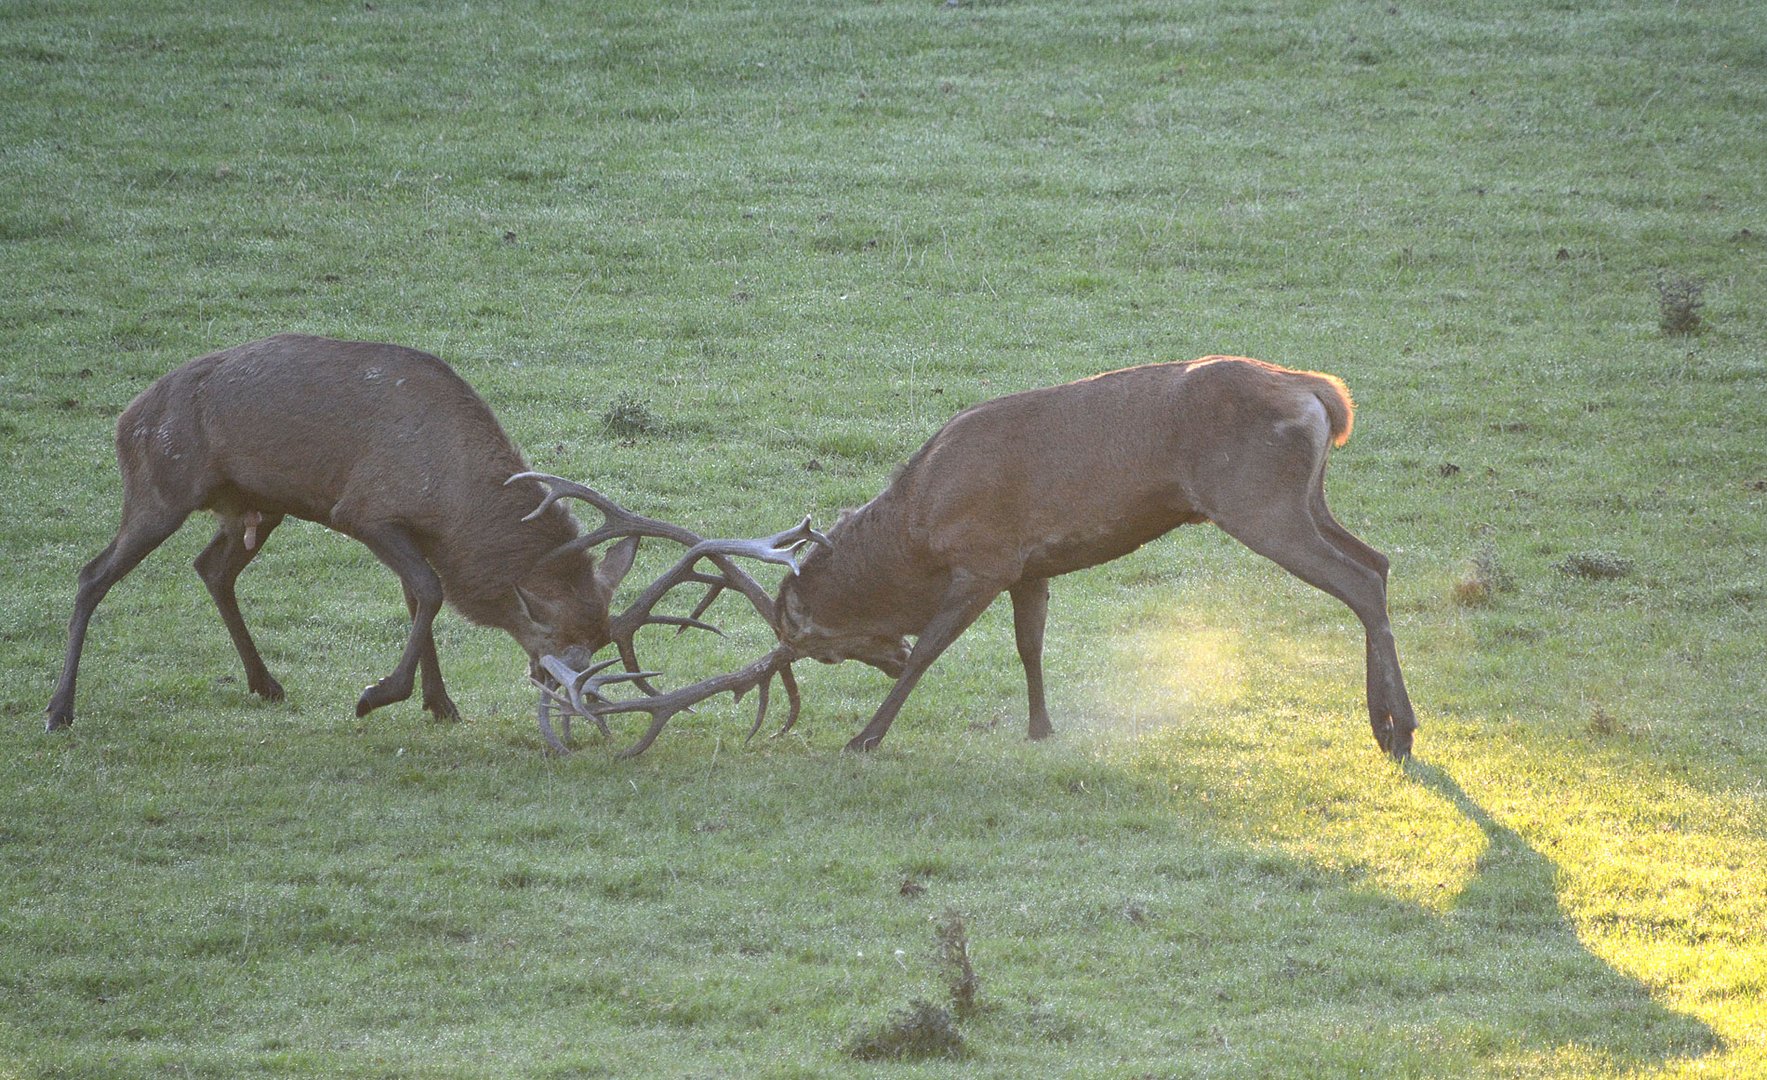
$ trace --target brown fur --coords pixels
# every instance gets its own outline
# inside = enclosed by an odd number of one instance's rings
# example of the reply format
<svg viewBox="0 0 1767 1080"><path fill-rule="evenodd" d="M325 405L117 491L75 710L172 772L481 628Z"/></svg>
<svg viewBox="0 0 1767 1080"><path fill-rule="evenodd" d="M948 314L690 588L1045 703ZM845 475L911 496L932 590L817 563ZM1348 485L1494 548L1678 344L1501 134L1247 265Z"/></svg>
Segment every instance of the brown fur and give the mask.
<svg viewBox="0 0 1767 1080"><path fill-rule="evenodd" d="M1393 648L1385 605L1386 558L1340 527L1324 505L1322 483L1328 448L1348 439L1355 409L1341 379L1244 358L1210 356L1196 361L1136 367L986 401L958 414L913 455L876 499L844 518L830 532L834 550L813 552L783 587L777 609L782 639L803 654L827 661L858 658L898 677L890 695L850 748L875 746L927 666L1003 591L1012 594L1020 656L1026 667L1033 738L1050 732L1042 688L1041 649L1050 578L1120 557L1180 525L1211 520L1247 545L1351 606L1368 630L1370 717L1381 745L1396 754L1408 751L1414 721ZM919 636L910 652L904 636Z"/></svg>
<svg viewBox="0 0 1767 1080"><path fill-rule="evenodd" d="M556 505L531 522L521 520L544 496L534 481L504 486L526 464L483 400L444 362L423 352L393 345L282 334L200 357L163 376L134 400L117 421L116 449L123 480L123 518L114 542L82 570L63 672L47 712L50 729L71 724L75 679L87 621L106 591L199 509L215 513L220 528L196 564L242 657L252 691L275 700L283 690L267 672L238 613L233 582L285 515L313 521L362 541L400 577L414 620L400 667L361 696L358 714L410 695L413 665L422 666L425 707L440 715L458 715L442 684L429 625L443 598L470 620L507 630L534 656L606 644L608 594L624 567L614 566L604 581L585 552L545 558L579 532L569 512Z"/></svg>

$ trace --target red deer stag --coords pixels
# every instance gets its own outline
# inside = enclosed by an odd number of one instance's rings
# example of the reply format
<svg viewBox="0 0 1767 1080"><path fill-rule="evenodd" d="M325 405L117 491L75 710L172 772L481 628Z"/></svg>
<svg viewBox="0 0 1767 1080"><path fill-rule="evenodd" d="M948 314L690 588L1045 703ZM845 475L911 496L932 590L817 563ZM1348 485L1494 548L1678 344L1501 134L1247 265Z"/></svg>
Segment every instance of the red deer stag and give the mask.
<svg viewBox="0 0 1767 1080"><path fill-rule="evenodd" d="M827 662L859 658L897 679L889 695L848 749L875 748L924 672L1003 590L1012 600L1017 648L1027 676L1030 738L1050 734L1040 663L1050 578L1117 558L1183 524L1213 522L1248 547L1348 605L1366 629L1367 705L1376 742L1395 758L1408 755L1416 722L1403 682L1386 607L1387 559L1339 525L1326 507L1322 485L1329 449L1350 437L1354 407L1341 380L1243 358L1207 357L1196 361L1142 366L994 399L961 412L913 455L884 492L830 529L831 550L813 552L782 586L776 606L780 638L793 652Z"/></svg>
<svg viewBox="0 0 1767 1080"><path fill-rule="evenodd" d="M1330 447L1348 440L1354 407L1340 379L1243 358L1212 356L1193 361L1140 366L987 401L958 414L913 455L880 496L842 518L828 533L833 546L809 552L798 573L785 579L773 607L779 648L746 669L664 695L595 707L597 715L643 710L660 722L703 697L726 690L740 694L803 656L830 663L857 658L897 680L884 702L847 749L861 752L877 745L929 665L1004 591L1012 598L1017 647L1027 678L1030 738L1049 735L1041 659L1050 578L1119 558L1180 525L1213 522L1245 545L1349 606L1366 630L1367 709L1379 747L1397 759L1409 754L1416 722L1403 682L1386 606L1387 559L1336 523L1323 498L1323 476Z"/></svg>
<svg viewBox="0 0 1767 1080"><path fill-rule="evenodd" d="M444 600L471 621L505 630L527 651L535 675L548 654L580 668L611 640L632 672L638 668L632 639L641 626L656 622L704 626L695 619L650 615L648 607L609 617L610 595L631 567L640 535L694 545L701 539L684 529L629 513L597 495L606 524L582 536L574 519L527 467L485 402L445 362L420 351L393 345L283 334L200 357L160 378L129 405L117 424L116 449L123 480L123 508L117 536L80 572L64 666L45 715L49 731L72 724L77 670L90 617L106 592L198 510L213 511L220 526L195 563L244 664L251 692L278 701L284 690L267 670L237 607L235 580L286 515L314 521L362 542L399 577L413 623L396 669L361 693L356 715L408 698L421 669L424 708L440 718L459 716L441 677L431 626ZM751 579L697 575L697 579L769 599ZM589 548L623 536L598 563ZM726 574L741 574L719 553L714 560Z"/></svg>

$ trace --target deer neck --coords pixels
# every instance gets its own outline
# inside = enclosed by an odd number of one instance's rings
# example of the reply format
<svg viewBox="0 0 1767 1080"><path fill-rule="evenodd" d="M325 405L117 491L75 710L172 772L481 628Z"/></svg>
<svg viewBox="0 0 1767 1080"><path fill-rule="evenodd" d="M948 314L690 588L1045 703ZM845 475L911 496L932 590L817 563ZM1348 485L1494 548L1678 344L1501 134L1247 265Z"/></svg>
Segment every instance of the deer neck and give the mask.
<svg viewBox="0 0 1767 1080"><path fill-rule="evenodd" d="M916 634L936 611L949 577L947 568L929 565L909 536L906 515L898 511L888 492L866 505L845 514L829 533L834 548L806 560L795 584L800 602L823 623L852 627L861 626L882 634Z"/></svg>

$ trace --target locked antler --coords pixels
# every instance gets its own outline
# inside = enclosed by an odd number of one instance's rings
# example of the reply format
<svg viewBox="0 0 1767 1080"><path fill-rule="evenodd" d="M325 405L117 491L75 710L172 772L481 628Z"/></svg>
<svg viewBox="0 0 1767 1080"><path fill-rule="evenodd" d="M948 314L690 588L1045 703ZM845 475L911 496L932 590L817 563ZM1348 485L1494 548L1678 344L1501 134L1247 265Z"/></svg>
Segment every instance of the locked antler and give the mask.
<svg viewBox="0 0 1767 1080"><path fill-rule="evenodd" d="M623 701L610 701L599 694L599 683L595 687L597 703L589 706L588 714L604 725L606 716L629 712L649 712L653 719L644 736L616 756L623 759L641 754L650 746L673 716L711 697L729 691L737 702L751 689L759 688L756 719L748 734L751 739L764 723L769 703L771 683L775 674L781 677L789 702L789 715L778 734L783 734L795 725L800 710L801 700L790 665L797 656L786 645L781 644L759 659L736 671L709 678L666 694L655 694ZM606 682L622 681L616 677Z"/></svg>
<svg viewBox="0 0 1767 1080"><path fill-rule="evenodd" d="M603 525L552 550L545 560L587 549L619 537L654 537L682 544L690 550L668 573L648 587L625 612L609 617L610 638L630 672L640 671L635 644L636 633L646 625L673 625L680 631L691 628L722 632L699 618L727 588L742 593L771 626L773 622L773 604L767 589L729 559L733 554L786 564L796 571L794 549L806 542L828 543L827 537L811 528L808 516L797 528L758 540L707 540L680 526L633 513L591 487L557 476L531 471L511 476L507 483L530 479L540 482L546 490L541 504L524 519L534 519L562 498L575 498L587 502L603 514ZM667 592L684 583L705 584L708 589L688 617L657 614L652 610ZM700 558L709 558L719 572L715 577L695 568ZM648 695L658 692L642 677L633 681Z"/></svg>
<svg viewBox="0 0 1767 1080"><path fill-rule="evenodd" d="M759 539L703 539L680 526L632 513L595 490L566 479L537 472L523 472L507 482L534 479L546 487L544 500L528 517L536 517L562 498L578 498L602 512L604 525L553 550L548 559L622 537L657 537L683 544L689 549L670 569L650 584L625 611L609 618L609 636L627 670L604 675L612 660L576 672L557 657L541 657L540 664L558 684L556 688L536 679L541 695L537 714L542 734L554 751L569 752L550 724L553 710L559 710L566 739L569 735L572 714L589 717L607 735L606 714L647 710L654 717L649 733L619 756L629 758L648 748L671 716L718 693L733 692L738 699L759 684L759 710L750 738L763 723L773 674L780 674L792 708L781 734L795 724L801 702L783 645L737 672L712 678L664 695L647 681L659 673L640 670L635 644L636 633L646 625L673 625L678 633L690 628L722 632L700 618L727 588L742 593L770 626L774 625L774 604L767 590L730 559L741 556L787 566L795 574L798 570L796 552L807 543L831 544L827 537L811 527L808 515L796 527ZM667 593L685 583L703 584L708 588L689 616L658 615L653 609ZM601 695L601 687L630 681L647 696L617 703ZM709 558L718 574L703 573L698 564Z"/></svg>

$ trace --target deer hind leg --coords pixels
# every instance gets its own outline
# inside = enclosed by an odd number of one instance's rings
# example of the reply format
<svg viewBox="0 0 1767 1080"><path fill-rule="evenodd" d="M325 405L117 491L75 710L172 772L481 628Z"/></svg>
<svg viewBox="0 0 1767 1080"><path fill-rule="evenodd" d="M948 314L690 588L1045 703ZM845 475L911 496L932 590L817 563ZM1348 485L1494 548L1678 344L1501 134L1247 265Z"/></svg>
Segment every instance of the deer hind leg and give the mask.
<svg viewBox="0 0 1767 1080"><path fill-rule="evenodd" d="M180 528L190 510L168 505L157 499L131 492L125 479L125 494L121 525L111 543L80 570L63 668L46 711L46 730L52 731L72 725L77 671L90 619L95 609L113 585L135 568L144 558Z"/></svg>
<svg viewBox="0 0 1767 1080"><path fill-rule="evenodd" d="M443 686L433 638L433 623L443 601L442 583L407 533L396 526L382 524L353 530L349 534L364 543L401 581L412 617L411 629L399 663L392 672L363 691L355 710L359 718L379 707L410 698L420 663L423 667L425 708L441 719L456 720L460 714Z"/></svg>
<svg viewBox="0 0 1767 1080"><path fill-rule="evenodd" d="M225 626L245 668L249 691L269 701L280 701L284 696L284 689L269 673L240 613L235 588L237 577L262 548L262 543L282 520L282 515L264 515L254 510L241 514L224 514L211 542L196 558L194 565L215 603Z"/></svg>
<svg viewBox="0 0 1767 1080"><path fill-rule="evenodd" d="M1049 585L1047 577L1020 581L1010 589L1014 620L1015 643L1026 676L1029 707L1028 738L1039 741L1053 733L1046 706L1042 666L1042 653L1049 595Z"/></svg>
<svg viewBox="0 0 1767 1080"><path fill-rule="evenodd" d="M885 700L865 728L846 744L846 750L857 752L872 750L879 744L909 695L929 667L986 609L1001 590L979 586L969 575L959 572L947 590L940 609L919 635L903 670Z"/></svg>
<svg viewBox="0 0 1767 1080"><path fill-rule="evenodd" d="M1388 574L1389 561L1385 555L1368 545L1341 525L1332 514L1324 500L1323 482L1313 487L1309 505L1312 515L1322 534L1335 546L1350 556L1376 572L1385 583Z"/></svg>
<svg viewBox="0 0 1767 1080"><path fill-rule="evenodd" d="M1377 741L1397 758L1408 754L1417 723L1403 680L1389 625L1383 620L1383 633L1369 635L1367 641L1368 695L1370 702L1385 701L1388 723L1384 739L1380 709L1371 704L1370 713ZM1338 523L1324 502L1322 484L1315 489L1312 505L1315 518L1326 538L1342 551L1374 571L1382 581L1384 613L1384 587L1387 580L1389 561L1385 555L1368 545Z"/></svg>
<svg viewBox="0 0 1767 1080"><path fill-rule="evenodd" d="M1319 492L1323 455L1318 466L1305 476L1272 475L1265 489L1228 500L1229 505L1214 508L1209 516L1227 533L1299 578L1344 602L1364 625L1366 641L1366 685L1368 712L1374 736L1383 750L1397 759L1409 755L1417 722L1402 677L1386 604L1386 558L1344 529L1330 515Z"/></svg>

